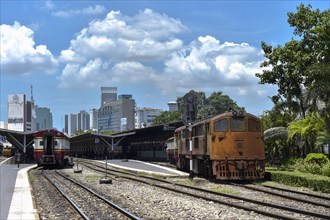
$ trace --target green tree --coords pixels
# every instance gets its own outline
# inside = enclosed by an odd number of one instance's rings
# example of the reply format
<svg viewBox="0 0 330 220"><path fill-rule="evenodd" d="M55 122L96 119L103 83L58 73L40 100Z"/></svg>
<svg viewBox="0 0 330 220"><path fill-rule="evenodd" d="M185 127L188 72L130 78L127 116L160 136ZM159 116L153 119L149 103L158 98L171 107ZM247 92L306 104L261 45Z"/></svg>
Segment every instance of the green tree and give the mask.
<svg viewBox="0 0 330 220"><path fill-rule="evenodd" d="M167 124L169 123L181 121L181 115L180 111L176 111L172 112L168 111L164 111L158 116L154 118L152 126L153 125Z"/></svg>
<svg viewBox="0 0 330 220"><path fill-rule="evenodd" d="M212 92L210 96L208 97L207 98L204 92L199 92L193 91L195 94L197 98L197 119L204 119L210 117L214 115L223 113L227 111L231 108L237 110L244 110L244 108L237 105L235 101L234 101L227 95L223 95L222 92L218 91ZM177 100L178 106L181 113L183 112L183 97L178 97Z"/></svg>
<svg viewBox="0 0 330 220"><path fill-rule="evenodd" d="M319 147L323 145L328 138L329 140L330 136L329 133L325 132L325 123L324 119L320 117L317 113L313 112L306 116L306 118L300 120L296 120L290 123L289 127L288 128L288 136L289 140L295 140L299 139L301 140L305 140L304 151L305 155L316 151L316 147ZM323 141L322 143L322 139L323 137Z"/></svg>
<svg viewBox="0 0 330 220"><path fill-rule="evenodd" d="M309 107L310 102L306 96L306 91L320 83L319 75L320 71L318 71L321 67L326 69L330 62L329 49L330 9L321 12L319 9L313 10L310 5L306 6L302 4L297 7L297 13L292 12L288 13L288 22L294 29L293 33L297 39L292 38L291 41L287 42L283 47L279 45L275 47L268 45L264 42L261 43L266 59L260 66L265 68L262 72L255 75L260 78L260 84L274 84L278 86L278 96L284 99L289 111L298 112L305 118ZM315 90L319 94L315 97L321 97L323 92Z"/></svg>
<svg viewBox="0 0 330 220"><path fill-rule="evenodd" d="M100 132L103 134L108 135L110 135L116 133L116 131L110 130L104 130Z"/></svg>

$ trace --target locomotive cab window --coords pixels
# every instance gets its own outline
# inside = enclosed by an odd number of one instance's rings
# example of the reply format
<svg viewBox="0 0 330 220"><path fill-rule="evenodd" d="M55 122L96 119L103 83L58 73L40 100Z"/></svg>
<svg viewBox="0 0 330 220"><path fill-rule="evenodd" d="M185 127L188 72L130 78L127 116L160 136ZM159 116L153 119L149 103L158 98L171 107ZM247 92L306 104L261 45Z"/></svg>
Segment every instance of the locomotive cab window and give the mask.
<svg viewBox="0 0 330 220"><path fill-rule="evenodd" d="M261 130L261 126L260 122L250 118L248 120L248 131L253 132L260 132Z"/></svg>
<svg viewBox="0 0 330 220"><path fill-rule="evenodd" d="M245 128L245 118L243 117L233 117L235 118L231 118L231 131L243 131L247 130Z"/></svg>
<svg viewBox="0 0 330 220"><path fill-rule="evenodd" d="M218 120L214 122L214 129L216 132L219 131L228 131L228 120L226 119L220 119L222 120Z"/></svg>

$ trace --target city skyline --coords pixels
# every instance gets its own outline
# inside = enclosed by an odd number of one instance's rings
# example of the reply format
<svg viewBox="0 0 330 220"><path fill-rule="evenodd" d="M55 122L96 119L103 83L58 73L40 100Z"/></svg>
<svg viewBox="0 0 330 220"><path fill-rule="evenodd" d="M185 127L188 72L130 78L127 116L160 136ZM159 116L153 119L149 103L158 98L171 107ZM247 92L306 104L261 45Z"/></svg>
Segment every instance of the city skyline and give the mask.
<svg viewBox="0 0 330 220"><path fill-rule="evenodd" d="M311 4L313 9L326 10L329 6L328 1L203 1L162 1L62 1L1 1L1 34L0 121L7 121L7 94L26 94L29 100L30 85L33 85L33 98L38 105L50 108L53 114L54 127L60 130L64 127L64 114L100 107L100 87L118 87L118 94L132 94L138 107L167 109L167 103L192 90L205 92L206 96L215 91L220 91L227 95L251 113L259 115L272 107L272 102L268 97L276 94L277 86L259 85L259 80L254 74L261 71L259 65L264 59L261 47L261 40L274 46L283 45L293 37L293 29L287 22L287 12L294 12L300 3Z"/></svg>

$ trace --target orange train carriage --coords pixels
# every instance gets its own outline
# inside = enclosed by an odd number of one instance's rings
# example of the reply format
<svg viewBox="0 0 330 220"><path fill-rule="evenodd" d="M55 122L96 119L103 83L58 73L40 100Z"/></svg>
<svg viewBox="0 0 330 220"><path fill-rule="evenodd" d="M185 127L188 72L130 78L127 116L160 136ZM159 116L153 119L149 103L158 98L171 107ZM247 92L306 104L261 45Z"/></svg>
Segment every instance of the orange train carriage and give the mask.
<svg viewBox="0 0 330 220"><path fill-rule="evenodd" d="M190 135L189 126L184 126L180 127L175 130L174 139L178 152L178 159L176 163L178 169L189 171L190 157L190 137L192 142L192 147L193 169L194 173L210 177L214 177L220 180L255 180L264 178L265 168L265 158L264 145L262 137L263 133L262 124L261 120L257 117L249 113L232 111L220 114L208 119L196 122L191 125L191 138Z"/></svg>

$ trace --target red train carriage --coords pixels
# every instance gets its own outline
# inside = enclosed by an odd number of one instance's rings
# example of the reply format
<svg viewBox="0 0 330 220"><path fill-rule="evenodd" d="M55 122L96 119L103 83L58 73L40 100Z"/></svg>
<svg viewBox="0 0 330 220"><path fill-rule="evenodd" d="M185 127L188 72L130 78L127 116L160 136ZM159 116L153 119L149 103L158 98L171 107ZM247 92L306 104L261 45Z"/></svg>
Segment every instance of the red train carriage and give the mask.
<svg viewBox="0 0 330 220"><path fill-rule="evenodd" d="M38 164L38 166L54 165L59 166L63 166L68 164L69 158L70 145L69 138L63 133L54 129L49 129L51 130L47 130L37 131L34 135L34 157Z"/></svg>
<svg viewBox="0 0 330 220"><path fill-rule="evenodd" d="M179 156L177 166L179 169L189 171L190 157L190 139L192 143L193 171L198 174L214 177L221 180L252 180L263 179L265 170L264 165L265 159L264 146L262 138L263 133L261 120L257 117L248 113L233 111L235 112L228 112L215 116L211 118L194 123L191 127L192 133L190 138L188 127L184 126L175 130L175 142L177 146Z"/></svg>

